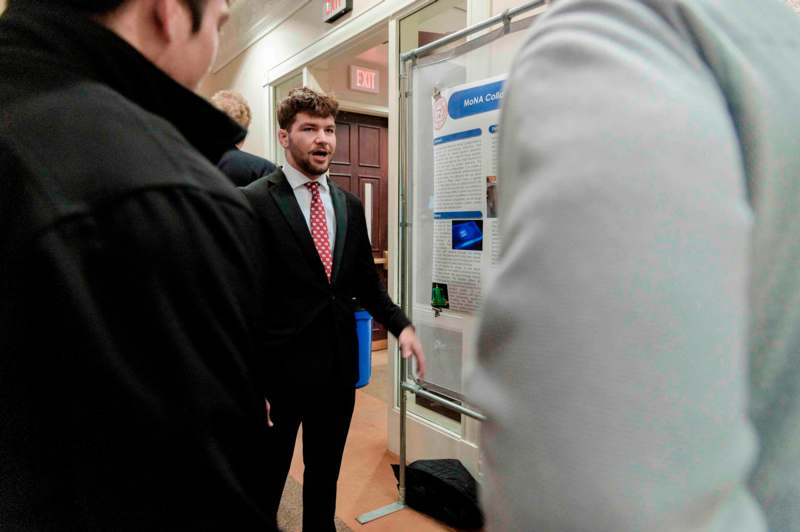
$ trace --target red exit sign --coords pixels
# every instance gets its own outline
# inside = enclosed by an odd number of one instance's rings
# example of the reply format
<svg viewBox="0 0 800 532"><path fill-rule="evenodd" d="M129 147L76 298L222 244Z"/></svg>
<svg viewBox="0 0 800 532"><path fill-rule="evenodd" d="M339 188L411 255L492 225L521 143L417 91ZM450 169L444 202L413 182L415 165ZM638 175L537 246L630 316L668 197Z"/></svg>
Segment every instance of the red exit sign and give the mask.
<svg viewBox="0 0 800 532"><path fill-rule="evenodd" d="M352 0L324 0L324 12L323 21L330 23L352 10Z"/></svg>
<svg viewBox="0 0 800 532"><path fill-rule="evenodd" d="M355 65L350 65L350 86L351 90L374 93L376 94L380 92L379 75L379 71Z"/></svg>

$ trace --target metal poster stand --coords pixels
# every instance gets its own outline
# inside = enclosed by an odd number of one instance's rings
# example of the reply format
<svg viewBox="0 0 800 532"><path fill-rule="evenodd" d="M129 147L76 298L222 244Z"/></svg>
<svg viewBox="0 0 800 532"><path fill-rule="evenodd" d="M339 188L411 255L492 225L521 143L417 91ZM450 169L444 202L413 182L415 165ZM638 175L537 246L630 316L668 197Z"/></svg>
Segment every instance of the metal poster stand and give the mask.
<svg viewBox="0 0 800 532"><path fill-rule="evenodd" d="M497 25L502 27L469 41L455 49L442 54L445 60L452 54L457 54L460 48L475 49L511 32L523 29L532 23L533 17L512 26L512 19L522 14L538 15L546 10L551 0L533 0L491 18L401 55L400 92L400 126L402 132L400 140L399 231L401 286L401 307L411 317L412 298L411 251L409 231L411 227L409 167L411 138L413 127L409 98L411 94L411 78L419 59L427 56L447 45ZM406 482L406 457L407 453L406 430L408 409L406 391L427 399L452 411L480 421L487 420L482 413L464 406L455 401L433 393L415 381L413 376L409 377L409 361L401 357L397 381L400 392L399 403L400 416L399 493L398 501L360 515L356 520L362 525L405 508Z"/></svg>

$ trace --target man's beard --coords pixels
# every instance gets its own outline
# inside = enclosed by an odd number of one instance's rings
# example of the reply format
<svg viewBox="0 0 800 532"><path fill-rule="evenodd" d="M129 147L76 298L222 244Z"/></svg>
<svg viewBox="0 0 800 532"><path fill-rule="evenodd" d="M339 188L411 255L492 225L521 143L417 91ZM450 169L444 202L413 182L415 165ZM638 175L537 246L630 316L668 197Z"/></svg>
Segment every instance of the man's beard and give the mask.
<svg viewBox="0 0 800 532"><path fill-rule="evenodd" d="M298 169L307 174L312 175L320 175L324 174L328 171L330 164L330 158L324 166L314 166L308 153L296 152L293 145L290 140L289 149L295 162L298 166Z"/></svg>

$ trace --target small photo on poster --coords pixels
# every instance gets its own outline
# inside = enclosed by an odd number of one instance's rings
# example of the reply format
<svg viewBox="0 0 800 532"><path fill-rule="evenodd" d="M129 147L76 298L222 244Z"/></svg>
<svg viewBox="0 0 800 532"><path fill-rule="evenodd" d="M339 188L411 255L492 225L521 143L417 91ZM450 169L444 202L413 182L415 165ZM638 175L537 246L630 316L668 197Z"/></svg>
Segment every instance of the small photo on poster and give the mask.
<svg viewBox="0 0 800 532"><path fill-rule="evenodd" d="M462 220L462 221L452 221L452 250L474 250L481 251L483 248L483 220Z"/></svg>
<svg viewBox="0 0 800 532"><path fill-rule="evenodd" d="M493 175L486 177L486 203L487 207L486 214L486 218L497 218L497 189L496 185L497 181L497 177Z"/></svg>
<svg viewBox="0 0 800 532"><path fill-rule="evenodd" d="M449 309L450 305L449 304L448 285L445 283L438 283L434 282L432 285L431 306L435 308L444 309Z"/></svg>

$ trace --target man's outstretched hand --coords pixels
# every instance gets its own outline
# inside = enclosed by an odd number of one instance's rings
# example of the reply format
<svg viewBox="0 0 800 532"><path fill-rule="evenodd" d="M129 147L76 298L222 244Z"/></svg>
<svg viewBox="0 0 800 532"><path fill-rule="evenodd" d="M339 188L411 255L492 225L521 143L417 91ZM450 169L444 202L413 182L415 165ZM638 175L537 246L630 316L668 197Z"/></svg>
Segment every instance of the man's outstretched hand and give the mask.
<svg viewBox="0 0 800 532"><path fill-rule="evenodd" d="M424 377L425 369L425 356L420 342L413 327L409 325L401 332L398 338L399 347L403 358L408 358L413 355L416 360L418 377Z"/></svg>

